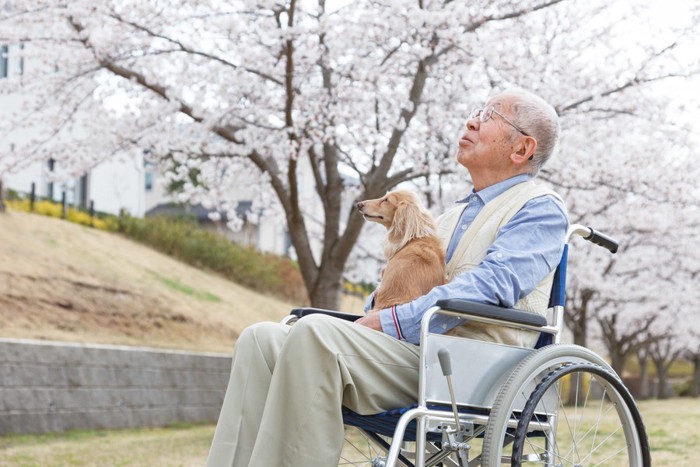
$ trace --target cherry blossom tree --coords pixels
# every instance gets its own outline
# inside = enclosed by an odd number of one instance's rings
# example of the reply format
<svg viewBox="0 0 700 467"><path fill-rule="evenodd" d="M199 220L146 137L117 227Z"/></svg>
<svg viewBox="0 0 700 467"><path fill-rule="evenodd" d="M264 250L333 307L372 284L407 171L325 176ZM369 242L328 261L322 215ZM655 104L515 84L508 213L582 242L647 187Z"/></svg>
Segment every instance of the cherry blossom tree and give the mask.
<svg viewBox="0 0 700 467"><path fill-rule="evenodd" d="M638 319L633 325L622 328L618 325L618 320L619 314L614 313L610 313L598 318L599 323L602 331L602 337L610 356L612 368L620 375L622 375L627 359L631 356L636 354L639 349L647 347L656 341L648 342L648 331L658 317L654 316L650 318L644 317Z"/></svg>
<svg viewBox="0 0 700 467"><path fill-rule="evenodd" d="M541 177L568 197L573 221L587 220L624 237L629 229L654 231L667 210L697 202L697 167L689 167L689 153L670 150L686 147L692 135L659 92L659 86L698 74L698 59L684 52L695 47L693 12L676 28L654 22L653 2L573 2L561 0L492 0L481 2L412 0L354 1L241 0L237 2L164 0L28 0L6 2L0 21L0 42L25 44L26 62L38 64L21 79L0 81L0 93L25 95L23 107L0 123L0 134L14 135L18 128L37 127L36 136L19 141L13 153L0 153L0 174L52 156L70 176L116 154L147 153L182 187L182 199L202 203L226 214L236 228L234 193L246 192L266 216L284 219L312 305L336 308L343 272L364 225L360 215L346 208L355 199L373 198L402 183L414 183L437 213L470 187L465 170L456 168L453 153L467 113L496 90L519 86L535 91L553 104L562 118L562 150ZM601 305L620 284L601 284L597 254L585 254L575 263L574 291L592 289ZM647 265L642 248L618 266L622 271Z"/></svg>

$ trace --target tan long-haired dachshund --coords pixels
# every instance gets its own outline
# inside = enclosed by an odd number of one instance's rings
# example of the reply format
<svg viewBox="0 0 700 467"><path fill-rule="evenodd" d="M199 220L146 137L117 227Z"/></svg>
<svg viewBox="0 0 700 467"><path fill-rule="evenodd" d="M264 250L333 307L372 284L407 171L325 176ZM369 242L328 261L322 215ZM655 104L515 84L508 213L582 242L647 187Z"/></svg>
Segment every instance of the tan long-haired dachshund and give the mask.
<svg viewBox="0 0 700 467"><path fill-rule="evenodd" d="M383 272L381 282L376 291L373 310L383 309L409 302L427 293L434 287L445 283L445 255L436 231L435 223L429 212L423 208L417 195L409 191L393 191L378 199L357 202L356 206L366 220L380 223L388 229L384 251L388 262Z"/></svg>

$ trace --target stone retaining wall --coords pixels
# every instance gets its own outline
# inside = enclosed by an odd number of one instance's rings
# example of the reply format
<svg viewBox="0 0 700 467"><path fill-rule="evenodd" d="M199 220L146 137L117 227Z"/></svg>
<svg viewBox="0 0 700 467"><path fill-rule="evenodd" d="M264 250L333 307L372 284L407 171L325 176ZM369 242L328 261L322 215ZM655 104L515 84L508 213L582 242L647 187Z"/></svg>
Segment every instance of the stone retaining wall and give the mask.
<svg viewBox="0 0 700 467"><path fill-rule="evenodd" d="M176 422L215 422L219 414L230 371L230 355L104 345L87 345L30 340L0 339L0 434L53 432L74 429L104 429L167 425Z"/></svg>

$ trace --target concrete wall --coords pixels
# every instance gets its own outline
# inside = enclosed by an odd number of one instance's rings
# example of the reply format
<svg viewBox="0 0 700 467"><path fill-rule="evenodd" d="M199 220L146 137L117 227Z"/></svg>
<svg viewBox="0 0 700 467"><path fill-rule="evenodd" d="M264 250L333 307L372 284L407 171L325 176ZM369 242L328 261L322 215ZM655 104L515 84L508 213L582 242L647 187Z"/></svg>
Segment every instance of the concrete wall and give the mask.
<svg viewBox="0 0 700 467"><path fill-rule="evenodd" d="M35 433L61 431L73 429L100 429L166 425L176 422L217 421L228 379L230 368L230 355L207 353L196 353L118 346L73 344L42 341L0 339L0 435L11 433Z"/></svg>

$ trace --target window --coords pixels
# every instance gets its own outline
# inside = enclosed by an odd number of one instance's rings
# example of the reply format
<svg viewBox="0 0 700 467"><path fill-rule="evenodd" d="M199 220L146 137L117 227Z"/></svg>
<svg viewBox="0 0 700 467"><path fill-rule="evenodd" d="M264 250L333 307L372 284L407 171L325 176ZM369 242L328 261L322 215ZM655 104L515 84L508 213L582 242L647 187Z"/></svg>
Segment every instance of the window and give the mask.
<svg viewBox="0 0 700 467"><path fill-rule="evenodd" d="M24 58L22 53L18 61L18 73L20 76L24 74ZM20 50L23 50L24 48L24 44L20 44L19 46Z"/></svg>
<svg viewBox="0 0 700 467"><path fill-rule="evenodd" d="M6 78L8 75L8 65L9 49L7 45L2 45L0 48L0 78Z"/></svg>
<svg viewBox="0 0 700 467"><path fill-rule="evenodd" d="M12 77L22 76L24 72L24 60L22 54L24 48L24 44L6 45L0 45L0 79Z"/></svg>
<svg viewBox="0 0 700 467"><path fill-rule="evenodd" d="M153 189L154 179L154 168L153 164L147 161L144 161L144 171L145 191L150 193ZM148 154L151 151L147 150L144 150L144 155Z"/></svg>
<svg viewBox="0 0 700 467"><path fill-rule="evenodd" d="M54 199L54 185L53 181L49 181L47 184L46 197L52 200ZM49 172L53 172L55 168L55 160L51 158L51 159L48 160L48 166Z"/></svg>

